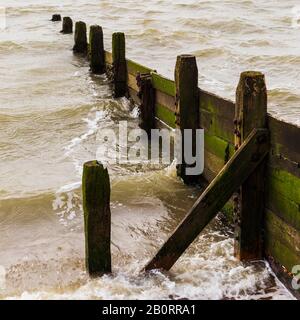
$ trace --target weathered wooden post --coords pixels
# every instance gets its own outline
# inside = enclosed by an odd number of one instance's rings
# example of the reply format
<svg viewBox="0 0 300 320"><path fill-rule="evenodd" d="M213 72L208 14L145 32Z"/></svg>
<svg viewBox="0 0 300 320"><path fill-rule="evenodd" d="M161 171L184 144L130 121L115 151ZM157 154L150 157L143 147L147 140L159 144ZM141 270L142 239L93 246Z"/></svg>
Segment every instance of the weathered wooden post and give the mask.
<svg viewBox="0 0 300 320"><path fill-rule="evenodd" d="M85 22L79 21L75 23L75 38L74 36L75 43L73 49L74 53L86 54L88 49L87 36L87 30Z"/></svg>
<svg viewBox="0 0 300 320"><path fill-rule="evenodd" d="M108 172L99 161L91 161L84 164L82 182L83 204L84 215L85 235L86 259L86 267L90 275L99 275L111 272L111 253L110 249L111 235L111 222L110 199L110 182Z"/></svg>
<svg viewBox="0 0 300 320"><path fill-rule="evenodd" d="M116 32L118 33L113 33L112 38L112 47L113 69L113 73L114 93L114 97L117 98L125 96L127 92L127 74L126 55L125 34L120 32Z"/></svg>
<svg viewBox="0 0 300 320"><path fill-rule="evenodd" d="M137 83L139 90L138 96L141 100L140 109L140 121L139 125L142 129L146 131L149 138L151 133L151 129L155 129L155 90L153 87L151 74L143 74L137 73Z"/></svg>
<svg viewBox="0 0 300 320"><path fill-rule="evenodd" d="M97 25L90 26L89 43L90 49L89 47L90 65L91 71L96 74L101 74L105 73L106 69L105 62L105 54L104 50L103 33L102 27L101 27Z"/></svg>
<svg viewBox="0 0 300 320"><path fill-rule="evenodd" d="M196 129L199 129L199 100L198 77L198 70L195 56L189 55L179 55L177 59L175 70L176 100L176 124L182 133L182 164L177 166L177 174L183 179L185 183L192 183L198 180L198 176L187 175L186 172L187 165L184 160L184 143L185 129L192 129L192 146L193 156L196 152Z"/></svg>
<svg viewBox="0 0 300 320"><path fill-rule="evenodd" d="M55 22L60 21L61 21L61 15L59 14L54 14L52 17L51 21Z"/></svg>
<svg viewBox="0 0 300 320"><path fill-rule="evenodd" d="M262 258L262 235L264 208L265 160L263 161L255 171L246 181L242 186L234 198L235 204L235 256L242 260L252 260ZM237 151L243 142L254 128L265 128L267 117L267 93L264 75L259 72L253 72L249 71L241 74L236 93L235 130L235 147Z"/></svg>
<svg viewBox="0 0 300 320"><path fill-rule="evenodd" d="M61 33L66 34L71 34L73 31L73 22L71 18L69 17L64 17L63 20Z"/></svg>

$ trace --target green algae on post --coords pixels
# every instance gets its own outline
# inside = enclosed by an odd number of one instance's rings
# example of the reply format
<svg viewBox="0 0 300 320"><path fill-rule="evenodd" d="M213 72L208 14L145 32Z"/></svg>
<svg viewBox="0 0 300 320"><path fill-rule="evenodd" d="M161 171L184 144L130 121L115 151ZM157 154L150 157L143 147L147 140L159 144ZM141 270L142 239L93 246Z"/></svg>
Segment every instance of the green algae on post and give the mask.
<svg viewBox="0 0 300 320"><path fill-rule="evenodd" d="M235 231L236 236L235 247L235 256L242 260L254 260L263 258L263 240L262 236L263 226L263 219L265 208L265 175L266 161L263 161L253 174L246 180L240 189L235 202L235 218L236 222ZM241 74L239 83L236 92L235 129L235 148L236 151L254 128L265 128L267 119L267 93L264 75L259 72L248 71Z"/></svg>
<svg viewBox="0 0 300 320"><path fill-rule="evenodd" d="M90 275L100 275L111 272L111 250L110 246L111 242L111 222L110 199L110 181L108 171L102 164L97 161L91 161L85 163L83 168L82 187L85 237L86 259L86 268Z"/></svg>
<svg viewBox="0 0 300 320"><path fill-rule="evenodd" d="M192 154L196 154L196 130L199 129L199 100L198 77L198 70L195 56L189 55L179 55L177 59L175 70L176 101L176 125L181 130L183 139L182 148L182 154L185 154L185 129L192 129ZM187 175L186 172L187 164L183 162L183 163L177 166L177 174L182 178L185 183L192 183L198 181L198 176L194 175Z"/></svg>

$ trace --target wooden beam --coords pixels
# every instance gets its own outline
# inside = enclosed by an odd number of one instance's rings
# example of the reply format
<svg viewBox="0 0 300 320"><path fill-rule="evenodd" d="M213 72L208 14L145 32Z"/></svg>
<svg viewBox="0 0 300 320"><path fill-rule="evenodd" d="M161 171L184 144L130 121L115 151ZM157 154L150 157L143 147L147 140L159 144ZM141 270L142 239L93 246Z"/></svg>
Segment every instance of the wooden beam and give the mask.
<svg viewBox="0 0 300 320"><path fill-rule="evenodd" d="M139 126L147 132L149 139L151 134L151 129L155 129L155 89L153 88L151 74L137 74L137 84L139 88L139 96L141 100L140 109L140 121Z"/></svg>
<svg viewBox="0 0 300 320"><path fill-rule="evenodd" d="M105 73L106 69L105 58L104 44L103 37L103 32L102 27L101 27L97 25L90 26L89 43L90 66L92 72L96 74L101 74Z"/></svg>
<svg viewBox="0 0 300 320"><path fill-rule="evenodd" d="M187 175L186 170L189 166L184 159L186 143L186 129L192 129L192 154L196 155L196 130L199 129L199 100L198 77L198 70L195 56L189 55L179 55L177 59L175 70L176 101L176 113L175 111L177 129L178 127L181 131L182 137L182 164L177 165L177 175L182 178L185 183L192 183L198 180L199 175Z"/></svg>
<svg viewBox="0 0 300 320"><path fill-rule="evenodd" d="M235 202L235 248L234 252L235 256L241 260L256 260L263 258L263 245L262 240L263 222L263 218L265 207L265 190L266 162L263 162L244 183L234 198ZM235 148L238 149L254 128L265 128L267 121L267 93L264 75L262 73L249 71L241 74L240 80L237 88L236 95L235 126Z"/></svg>
<svg viewBox="0 0 300 320"><path fill-rule="evenodd" d="M77 21L75 25L75 35L74 39L75 43L73 48L73 52L75 53L82 54L86 54L88 49L87 36L87 28L85 23L81 21Z"/></svg>
<svg viewBox="0 0 300 320"><path fill-rule="evenodd" d="M267 129L255 129L221 171L195 203L193 207L178 227L161 248L156 255L147 265L145 270L160 269L169 270L188 247L205 227L217 214L223 207L232 195L257 167L265 157L269 150L269 137Z"/></svg>
<svg viewBox="0 0 300 320"><path fill-rule="evenodd" d="M110 199L110 184L108 172L99 161L91 161L84 164L82 182L83 204L84 215L85 237L86 259L86 267L90 275L100 275L111 272L111 251L110 247L111 239L111 222Z"/></svg>
<svg viewBox="0 0 300 320"><path fill-rule="evenodd" d="M69 17L63 17L62 30L60 32L64 34L71 34L73 31L73 22L71 18Z"/></svg>
<svg viewBox="0 0 300 320"><path fill-rule="evenodd" d="M112 38L112 46L113 68L113 73L114 93L114 97L117 98L125 96L127 92L127 67L126 58L125 34L120 32L116 32L118 33L113 33Z"/></svg>

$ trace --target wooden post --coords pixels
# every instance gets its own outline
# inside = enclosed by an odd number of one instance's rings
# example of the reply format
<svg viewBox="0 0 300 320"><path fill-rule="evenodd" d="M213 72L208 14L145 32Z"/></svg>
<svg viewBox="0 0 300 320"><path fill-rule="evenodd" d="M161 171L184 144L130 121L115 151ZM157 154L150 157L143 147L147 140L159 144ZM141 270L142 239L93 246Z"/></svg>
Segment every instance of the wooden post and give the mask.
<svg viewBox="0 0 300 320"><path fill-rule="evenodd" d="M174 232L161 248L155 256L147 265L145 270L160 269L169 270L210 221L216 216L230 198L235 191L250 175L258 166L268 153L269 149L269 143L268 130L264 129L254 129L238 151L234 155L219 173L195 203L193 207Z"/></svg>
<svg viewBox="0 0 300 320"><path fill-rule="evenodd" d="M118 33L113 33L112 38L112 49L113 67L113 71L114 93L114 97L117 98L125 96L127 92L127 74L126 55L125 34L120 32L116 32Z"/></svg>
<svg viewBox="0 0 300 320"><path fill-rule="evenodd" d="M198 176L192 176L186 175L186 169L188 166L184 160L184 129L192 129L193 135L192 147L193 155L195 155L196 145L196 129L199 129L199 100L198 77L198 70L195 56L189 55L179 55L177 59L175 70L176 100L176 124L182 133L182 164L177 166L177 175L183 179L185 183L192 183L198 180Z"/></svg>
<svg viewBox="0 0 300 320"><path fill-rule="evenodd" d="M79 21L75 23L75 39L74 37L75 43L73 49L74 53L86 54L87 52L88 47L87 38L87 30L85 22Z"/></svg>
<svg viewBox="0 0 300 320"><path fill-rule="evenodd" d="M263 258L262 232L263 226L264 204L265 162L264 161L244 183L234 198L235 204L235 256L242 260L253 260ZM243 142L254 128L265 128L267 116L267 93L264 75L259 72L245 72L241 74L236 93L235 140L235 147L237 151Z"/></svg>
<svg viewBox="0 0 300 320"><path fill-rule="evenodd" d="M107 169L104 169L103 165L97 161L91 161L84 164L82 182L83 202L85 233L86 261L86 268L91 275L99 275L111 272L111 253L110 249L111 237L111 222L110 199L110 183Z"/></svg>
<svg viewBox="0 0 300 320"><path fill-rule="evenodd" d="M105 54L104 50L103 33L102 27L101 27L97 25L94 25L90 27L89 41L90 51L89 53L90 57L90 67L92 72L96 74L101 74L105 73L106 69L105 64Z"/></svg>
<svg viewBox="0 0 300 320"><path fill-rule="evenodd" d="M61 21L61 15L59 14L54 14L52 17L51 21L55 22L60 21Z"/></svg>
<svg viewBox="0 0 300 320"><path fill-rule="evenodd" d="M140 109L140 120L139 127L146 131L149 138L151 134L151 129L155 129L155 90L152 84L152 78L151 74L143 74L137 73L137 84L139 88L139 92L138 95L141 100Z"/></svg>
<svg viewBox="0 0 300 320"><path fill-rule="evenodd" d="M69 17L64 17L63 20L62 28L61 33L66 34L71 34L73 31L73 22L71 18Z"/></svg>

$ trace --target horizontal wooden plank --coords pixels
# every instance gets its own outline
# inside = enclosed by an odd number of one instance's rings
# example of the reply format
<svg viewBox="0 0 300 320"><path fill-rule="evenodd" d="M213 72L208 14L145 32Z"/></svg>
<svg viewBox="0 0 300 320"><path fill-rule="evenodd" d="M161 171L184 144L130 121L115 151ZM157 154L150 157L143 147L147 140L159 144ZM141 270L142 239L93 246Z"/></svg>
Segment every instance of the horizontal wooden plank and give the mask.
<svg viewBox="0 0 300 320"><path fill-rule="evenodd" d="M154 90L156 91L156 103L157 103L164 106L174 113L175 111L175 100L174 96L171 96L165 93L158 90Z"/></svg>
<svg viewBox="0 0 300 320"><path fill-rule="evenodd" d="M202 175L207 182L210 183L217 175L216 173L210 170L209 166L208 166L205 164L204 170Z"/></svg>
<svg viewBox="0 0 300 320"><path fill-rule="evenodd" d="M152 80L153 86L155 89L174 97L175 97L175 82L158 74L154 72L152 74Z"/></svg>
<svg viewBox="0 0 300 320"><path fill-rule="evenodd" d="M209 172L213 178L219 173L224 166L225 164L224 159L218 157L214 154L209 151L210 150L204 149L204 161L205 169L206 167L209 171ZM211 180L212 179L209 179L209 183Z"/></svg>
<svg viewBox="0 0 300 320"><path fill-rule="evenodd" d="M108 64L112 65L113 61L112 54L111 52L105 51L105 60L106 64Z"/></svg>
<svg viewBox="0 0 300 320"><path fill-rule="evenodd" d="M139 90L139 88L137 84L136 77L131 74L128 74L128 82L127 84L129 88L133 89L138 92Z"/></svg>
<svg viewBox="0 0 300 320"><path fill-rule="evenodd" d="M212 153L222 160L225 164L234 153L234 149L233 145L222 139L216 136L212 136L208 134L205 131L204 141L205 139L205 149Z"/></svg>
<svg viewBox="0 0 300 320"><path fill-rule="evenodd" d="M233 123L235 115L235 103L229 100L224 99L218 96L205 91L199 89L200 95L199 93L200 107L202 113L202 109L228 120Z"/></svg>
<svg viewBox="0 0 300 320"><path fill-rule="evenodd" d="M147 67L135 62L131 60L127 59L127 67L128 73L134 75L132 76L136 76L138 72L141 73L149 73L153 71L153 70Z"/></svg>
<svg viewBox="0 0 300 320"><path fill-rule="evenodd" d="M230 121L227 119L210 112L204 109L203 108L200 112L200 127L204 129L207 134L211 135L216 136L232 144L234 143L234 126L233 121Z"/></svg>
<svg viewBox="0 0 300 320"><path fill-rule="evenodd" d="M174 128L176 127L175 122L175 117L174 113L164 106L160 105L161 104L156 103L155 110L155 115L158 119L162 121L166 124L172 128Z"/></svg>
<svg viewBox="0 0 300 320"><path fill-rule="evenodd" d="M294 203L300 204L300 179L285 171L280 169L273 168L268 166L267 171L267 187L275 193L281 194L281 195L290 200L296 202Z"/></svg>
<svg viewBox="0 0 300 320"><path fill-rule="evenodd" d="M278 120L273 117L269 115L268 118L268 126L270 130L271 148L272 148L271 152L276 155L281 155L281 157L289 159L293 162L300 163L300 127Z"/></svg>
<svg viewBox="0 0 300 320"><path fill-rule="evenodd" d="M266 213L265 225L266 239L266 251L291 272L293 266L300 264L300 236L299 232L287 224L278 217L272 211L268 210Z"/></svg>
<svg viewBox="0 0 300 320"><path fill-rule="evenodd" d="M290 160L286 158L283 158L277 155L272 154L272 151L269 156L269 158L268 163L270 167L272 167L286 171L291 174L298 178L300 178L300 168L299 164Z"/></svg>
<svg viewBox="0 0 300 320"><path fill-rule="evenodd" d="M279 217L284 221L296 229L300 232L300 208L299 204L286 198L271 187L272 188L267 188L266 197L266 208L272 211Z"/></svg>
<svg viewBox="0 0 300 320"><path fill-rule="evenodd" d="M128 88L128 90L129 98L132 99L133 102L139 105L141 102L140 98L137 95L137 91L133 90L135 89Z"/></svg>

